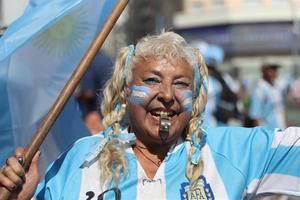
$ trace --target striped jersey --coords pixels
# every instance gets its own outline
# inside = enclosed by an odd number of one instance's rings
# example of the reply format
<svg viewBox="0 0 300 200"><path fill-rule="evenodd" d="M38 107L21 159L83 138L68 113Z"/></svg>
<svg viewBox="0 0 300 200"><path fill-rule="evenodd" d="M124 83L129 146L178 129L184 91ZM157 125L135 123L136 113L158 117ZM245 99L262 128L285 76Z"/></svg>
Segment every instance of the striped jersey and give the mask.
<svg viewBox="0 0 300 200"><path fill-rule="evenodd" d="M285 115L284 94L283 88L279 86L276 81L273 85L262 79L258 81L251 98L251 104L249 112L250 117L263 121L261 125L265 126L269 128L286 128Z"/></svg>
<svg viewBox="0 0 300 200"><path fill-rule="evenodd" d="M205 115L203 127L216 127L218 124L217 120L214 115L218 103L219 105L220 101L222 89L222 86L218 80L214 77L212 76L208 76L208 80L209 84L208 89L208 98L207 103L205 109Z"/></svg>
<svg viewBox="0 0 300 200"><path fill-rule="evenodd" d="M196 187L189 189L189 182L185 175L190 145L188 141L178 142L169 152L160 166L154 178L149 180L130 146L126 150L126 157L128 165L128 175L122 178L118 188L121 192L121 199L132 200L138 199L147 200L181 200L228 199L232 200L249 199L255 196L267 193L276 193L300 196L300 128L293 127L282 130L278 129L272 130L261 127L249 128L218 127L207 130L207 142L201 151L201 158L204 163L203 174L199 177ZM36 199L66 199L97 200L102 192L108 188L101 186L98 148L103 140L103 135L100 134L84 138L79 140L57 159L48 169L44 180L40 183L36 192ZM112 194L107 194L104 199L114 199ZM92 157L89 161L86 165L87 159Z"/></svg>

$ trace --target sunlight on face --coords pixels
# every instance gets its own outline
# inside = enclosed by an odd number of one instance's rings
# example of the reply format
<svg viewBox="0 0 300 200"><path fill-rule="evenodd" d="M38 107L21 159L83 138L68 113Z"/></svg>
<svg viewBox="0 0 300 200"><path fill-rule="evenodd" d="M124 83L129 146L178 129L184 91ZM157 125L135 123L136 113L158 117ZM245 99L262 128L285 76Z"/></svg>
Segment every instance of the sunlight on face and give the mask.
<svg viewBox="0 0 300 200"><path fill-rule="evenodd" d="M181 136L184 129L187 125L190 119L192 110L192 82L194 77L193 73L193 69L186 60L180 58L177 62L171 63L166 60L142 59L134 69L133 68L132 80L129 86L131 92L130 92L128 100L128 110L130 122L130 126L140 140L144 140L144 142L160 143L161 141L159 135L159 112L166 112L170 118L171 126L168 140L171 142L176 140Z"/></svg>

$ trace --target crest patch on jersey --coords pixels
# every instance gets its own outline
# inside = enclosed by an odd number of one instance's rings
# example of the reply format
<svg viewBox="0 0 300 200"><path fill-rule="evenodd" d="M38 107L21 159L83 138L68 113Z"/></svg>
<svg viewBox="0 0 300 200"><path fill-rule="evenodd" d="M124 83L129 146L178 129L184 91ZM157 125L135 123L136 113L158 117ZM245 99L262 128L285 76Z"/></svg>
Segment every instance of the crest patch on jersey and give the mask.
<svg viewBox="0 0 300 200"><path fill-rule="evenodd" d="M200 176L199 178L196 186L195 189L191 190L189 189L190 187L188 182L185 182L181 184L180 194L181 196L181 200L215 200L213 192L210 186L207 182L205 177L204 176Z"/></svg>

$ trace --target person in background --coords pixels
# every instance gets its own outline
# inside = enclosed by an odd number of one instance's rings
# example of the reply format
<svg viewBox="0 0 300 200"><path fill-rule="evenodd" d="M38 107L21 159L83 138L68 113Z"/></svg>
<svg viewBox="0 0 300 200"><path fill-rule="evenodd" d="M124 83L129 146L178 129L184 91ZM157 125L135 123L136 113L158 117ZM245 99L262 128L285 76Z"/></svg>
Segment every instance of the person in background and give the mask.
<svg viewBox="0 0 300 200"><path fill-rule="evenodd" d="M233 66L228 72L224 74L224 79L225 81L232 91L233 92L237 95L239 101L238 102L239 106L239 110L242 112L244 109L242 104L245 97L246 95L247 97L247 89L246 82L242 80L240 72L240 68L236 66Z"/></svg>
<svg viewBox="0 0 300 200"><path fill-rule="evenodd" d="M240 126L245 125L245 121L247 117L247 101L249 101L249 95L247 83L246 81L242 79L240 72L241 68L236 66L232 66L229 70L228 72L224 73L224 79L228 86L234 94L236 101L237 112L236 116L229 121L229 124L232 125ZM248 127L250 126L245 126Z"/></svg>
<svg viewBox="0 0 300 200"><path fill-rule="evenodd" d="M293 99L297 105L300 105L300 77L298 78L292 83L291 90L291 95Z"/></svg>
<svg viewBox="0 0 300 200"><path fill-rule="evenodd" d="M237 121L239 121L241 117L240 111L238 107L239 98L238 94L232 89L236 89L235 84L232 78L229 80L228 76L219 70L219 65L223 63L224 57L224 52L222 48L217 45L210 44L207 48L203 48L203 52L205 60L208 70L209 87L208 88L208 101L205 112L206 118L205 124L212 127L217 126L237 125Z"/></svg>
<svg viewBox="0 0 300 200"><path fill-rule="evenodd" d="M283 129L287 127L285 107L285 102L284 98L287 93L287 89L277 82L278 72L279 65L274 63L266 63L262 65L261 70L262 77L258 80L251 95L251 100L249 112L249 116L253 119L254 127L259 125L264 126L270 128L279 128Z"/></svg>
<svg viewBox="0 0 300 200"><path fill-rule="evenodd" d="M95 57L81 81L78 90L76 91L76 95L80 110L81 110L83 118L87 127L92 134L98 133L99 131L103 130L102 117L99 106L97 106L101 104L103 97L102 91L106 82L112 74L113 64L109 56L102 51L100 51Z"/></svg>
<svg viewBox="0 0 300 200"><path fill-rule="evenodd" d="M208 80L209 84L208 89L208 99L205 111L205 116L204 125L202 126L211 127L217 127L218 125L218 121L215 116L217 105L220 102L220 98L222 90L222 86L220 82L213 74L214 74L219 71L217 69L218 65L222 63L224 58L224 53L223 51L219 46L206 44L204 45L201 43L200 47L199 45L200 50L204 57L205 63L208 69Z"/></svg>

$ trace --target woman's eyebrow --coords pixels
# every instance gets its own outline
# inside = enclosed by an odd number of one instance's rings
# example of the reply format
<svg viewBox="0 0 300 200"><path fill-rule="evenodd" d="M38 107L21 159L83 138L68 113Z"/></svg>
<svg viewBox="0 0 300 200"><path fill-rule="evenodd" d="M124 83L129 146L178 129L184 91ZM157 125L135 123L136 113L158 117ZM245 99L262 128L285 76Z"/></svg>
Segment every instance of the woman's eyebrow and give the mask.
<svg viewBox="0 0 300 200"><path fill-rule="evenodd" d="M150 72L158 76L162 76L161 72L158 70L154 70L156 69L150 71Z"/></svg>
<svg viewBox="0 0 300 200"><path fill-rule="evenodd" d="M163 76L161 72L159 71L161 70L152 69L154 70L149 71L149 73L151 73L155 75L160 76L160 77ZM188 77L184 75L180 74L178 74L174 76L174 79L187 78L188 80Z"/></svg>
<svg viewBox="0 0 300 200"><path fill-rule="evenodd" d="M188 77L184 75L180 74L177 75L176 76L175 74L174 79L179 79L184 78L188 79Z"/></svg>

